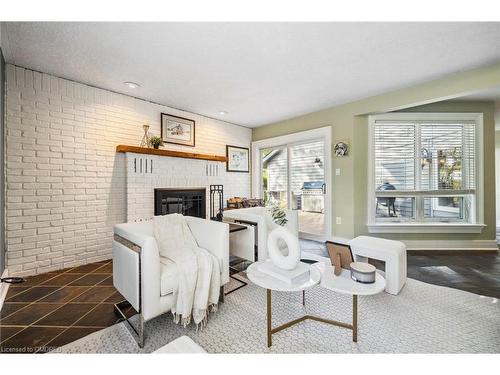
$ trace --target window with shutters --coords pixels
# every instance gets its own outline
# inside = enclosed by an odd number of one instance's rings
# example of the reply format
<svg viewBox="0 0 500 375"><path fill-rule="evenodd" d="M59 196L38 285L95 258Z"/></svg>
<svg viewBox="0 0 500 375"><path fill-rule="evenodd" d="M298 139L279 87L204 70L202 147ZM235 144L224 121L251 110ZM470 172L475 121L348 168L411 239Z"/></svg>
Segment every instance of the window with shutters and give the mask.
<svg viewBox="0 0 500 375"><path fill-rule="evenodd" d="M370 117L370 130L372 163L371 178L372 183L369 189L369 227L379 224L389 227L393 224L425 227L439 225L447 226L451 224L462 225L473 225L481 223L478 194L482 188L478 186L479 146L478 135L482 133L482 116L477 114L442 114L392 113Z"/></svg>

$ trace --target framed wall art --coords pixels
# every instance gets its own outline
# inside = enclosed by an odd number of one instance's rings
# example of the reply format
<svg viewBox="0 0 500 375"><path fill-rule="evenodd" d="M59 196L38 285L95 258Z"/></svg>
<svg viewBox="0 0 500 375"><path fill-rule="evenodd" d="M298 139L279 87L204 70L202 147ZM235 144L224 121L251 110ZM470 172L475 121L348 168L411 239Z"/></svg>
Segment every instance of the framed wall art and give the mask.
<svg viewBox="0 0 500 375"><path fill-rule="evenodd" d="M227 145L226 146L226 155L227 159L226 170L229 172L249 172L249 148Z"/></svg>
<svg viewBox="0 0 500 375"><path fill-rule="evenodd" d="M340 141L336 143L334 147L334 152L336 157L345 157L349 156L349 143L346 141Z"/></svg>
<svg viewBox="0 0 500 375"><path fill-rule="evenodd" d="M188 146L195 147L195 121L193 120L168 114L161 113L161 136L164 142L169 143Z"/></svg>

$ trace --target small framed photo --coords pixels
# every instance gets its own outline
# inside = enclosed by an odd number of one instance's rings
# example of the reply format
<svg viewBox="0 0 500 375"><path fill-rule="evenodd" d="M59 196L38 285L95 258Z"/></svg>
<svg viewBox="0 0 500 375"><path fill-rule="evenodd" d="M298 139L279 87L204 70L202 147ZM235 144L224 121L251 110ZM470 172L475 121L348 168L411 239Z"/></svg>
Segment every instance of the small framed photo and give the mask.
<svg viewBox="0 0 500 375"><path fill-rule="evenodd" d="M336 157L345 157L349 156L349 143L346 141L339 141L341 142L337 142L334 147L334 152Z"/></svg>
<svg viewBox="0 0 500 375"><path fill-rule="evenodd" d="M163 142L188 146L195 147L195 121L193 120L163 113L161 113L161 135Z"/></svg>
<svg viewBox="0 0 500 375"><path fill-rule="evenodd" d="M226 170L229 172L249 172L249 148L227 145L226 146L226 155L227 159Z"/></svg>

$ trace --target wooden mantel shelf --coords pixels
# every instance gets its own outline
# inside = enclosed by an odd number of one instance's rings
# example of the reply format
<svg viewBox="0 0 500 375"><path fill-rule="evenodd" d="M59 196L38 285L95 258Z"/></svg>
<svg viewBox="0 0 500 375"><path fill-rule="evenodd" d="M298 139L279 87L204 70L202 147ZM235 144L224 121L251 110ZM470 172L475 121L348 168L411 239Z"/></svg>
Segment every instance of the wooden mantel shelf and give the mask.
<svg viewBox="0 0 500 375"><path fill-rule="evenodd" d="M169 150L149 148L133 146L123 145L118 145L116 148L116 152L126 153L128 152L132 153L147 154L173 157L195 159L214 161L222 162L226 162L227 160L226 156L221 156L205 154L185 152Z"/></svg>

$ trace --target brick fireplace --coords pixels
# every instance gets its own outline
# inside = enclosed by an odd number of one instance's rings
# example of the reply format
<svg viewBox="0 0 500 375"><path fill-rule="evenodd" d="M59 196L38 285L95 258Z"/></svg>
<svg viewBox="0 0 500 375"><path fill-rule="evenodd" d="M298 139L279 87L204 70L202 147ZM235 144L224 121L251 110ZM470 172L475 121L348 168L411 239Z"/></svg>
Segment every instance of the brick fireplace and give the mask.
<svg viewBox="0 0 500 375"><path fill-rule="evenodd" d="M183 192L197 190L204 190L203 198L198 191L198 199L204 200L203 210L191 215L195 216L202 215L207 218L207 207L210 207L209 197L210 185L224 185L224 203L229 197L236 196L249 195L248 175L244 176L226 171L225 162L143 154L132 152L125 152L126 166L126 172L127 222L147 220L167 207L159 209L155 203L155 197L156 191ZM175 201L180 202L179 196L170 198L168 211L181 208L175 206Z"/></svg>

